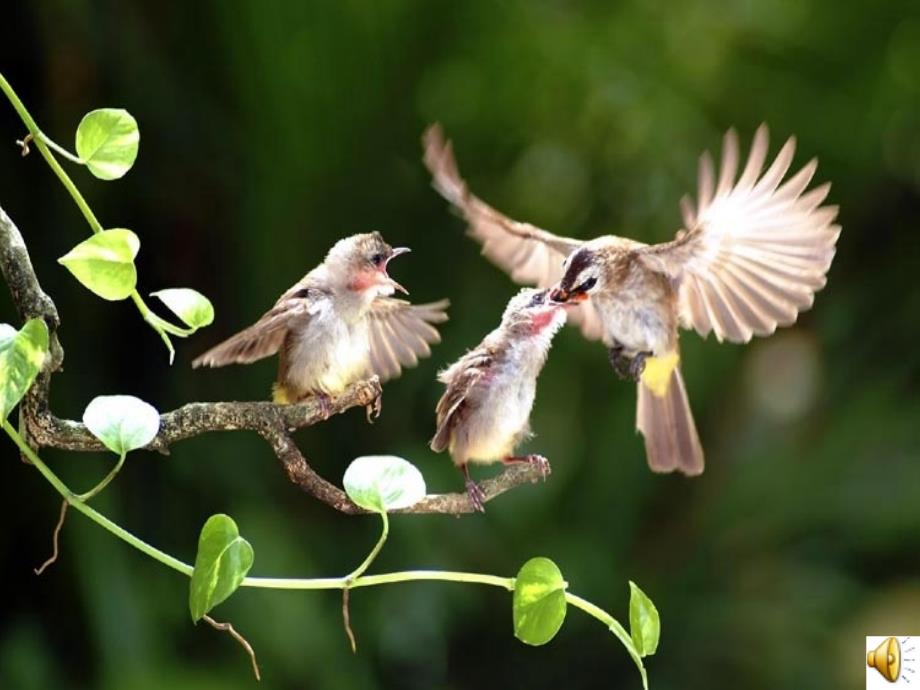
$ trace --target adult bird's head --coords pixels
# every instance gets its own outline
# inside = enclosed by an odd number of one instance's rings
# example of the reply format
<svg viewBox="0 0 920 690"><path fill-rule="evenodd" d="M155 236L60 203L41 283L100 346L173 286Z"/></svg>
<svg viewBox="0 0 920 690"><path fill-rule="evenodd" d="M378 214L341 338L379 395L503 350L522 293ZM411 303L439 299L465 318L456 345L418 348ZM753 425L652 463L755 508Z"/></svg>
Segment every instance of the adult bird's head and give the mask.
<svg viewBox="0 0 920 690"><path fill-rule="evenodd" d="M602 264L597 253L588 247L582 247L568 255L563 264L563 275L559 282L550 291L550 299L554 302L562 304L575 304L587 300L591 293L602 287L604 274Z"/></svg>
<svg viewBox="0 0 920 690"><path fill-rule="evenodd" d="M379 232L373 232L351 236L339 241L329 252L326 261L329 268L345 287L352 292L373 297L381 295L392 295L396 290L408 294L406 289L388 275L388 263L394 258L411 250L406 247L392 247L386 243Z"/></svg>

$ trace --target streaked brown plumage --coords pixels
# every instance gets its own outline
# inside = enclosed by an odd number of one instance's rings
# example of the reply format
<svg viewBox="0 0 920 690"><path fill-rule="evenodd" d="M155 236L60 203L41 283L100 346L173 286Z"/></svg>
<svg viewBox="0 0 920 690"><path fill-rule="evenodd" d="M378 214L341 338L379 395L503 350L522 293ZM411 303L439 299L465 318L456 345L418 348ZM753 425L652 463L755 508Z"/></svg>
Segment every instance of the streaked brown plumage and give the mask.
<svg viewBox="0 0 920 690"><path fill-rule="evenodd" d="M321 264L312 270L279 298L273 307L254 324L195 359L191 366L217 367L235 363L250 363L275 354L279 355L278 377L274 389L274 400L279 403L294 403L309 395L331 396L339 393L350 384L374 373L384 380L399 376L402 367L416 366L419 358L430 356L430 345L441 341L435 325L446 320L447 300L420 305L389 297L396 290L406 291L387 274L387 265L391 259L410 250L390 247L377 232L348 237L335 244Z"/></svg>
<svg viewBox="0 0 920 690"><path fill-rule="evenodd" d="M475 509L482 510L483 494L469 475L468 463L529 462L537 465L546 473L549 464L539 455L514 456L515 447L530 435L529 418L535 396L537 378L545 362L553 337L565 321L565 311L562 306L548 301L548 290L524 289L509 301L498 328L487 335L479 345L438 375L447 387L437 406L437 430L430 447L437 452L448 449L454 462L465 473L467 490Z"/></svg>
<svg viewBox="0 0 920 690"><path fill-rule="evenodd" d="M611 361L618 372L638 379L637 429L644 435L650 468L664 472L676 470L692 475L703 471L703 456L679 367L678 325L733 342L744 342L795 322L799 312L811 307L815 292L824 286L841 226L834 224L837 206L821 206L831 187L828 182L805 192L818 164L814 159L782 184L791 164L796 142L791 137L764 173L768 142L767 126L759 127L740 179L737 135L731 129L725 136L718 179L709 153L700 157L698 207L686 198L681 203L684 226L673 241L651 246L625 238L606 236L587 241L557 236L528 224L512 221L471 194L459 174L450 144L437 124L425 132L425 162L432 173L435 187L468 221L470 234L483 244L483 253L520 283L551 287L553 298L571 304L569 318L590 339L600 339L610 350Z"/></svg>

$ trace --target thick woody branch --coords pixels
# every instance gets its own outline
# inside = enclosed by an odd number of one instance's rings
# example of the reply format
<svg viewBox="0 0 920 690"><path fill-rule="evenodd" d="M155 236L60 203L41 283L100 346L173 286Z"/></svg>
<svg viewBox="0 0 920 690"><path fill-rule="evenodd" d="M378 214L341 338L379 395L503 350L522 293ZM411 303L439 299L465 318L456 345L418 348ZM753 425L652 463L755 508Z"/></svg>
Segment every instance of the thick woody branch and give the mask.
<svg viewBox="0 0 920 690"><path fill-rule="evenodd" d="M324 421L331 414L338 414L354 407L366 407L376 402L381 394L380 381L376 377L354 384L324 407L313 398L294 405L280 406L270 402L200 402L190 403L161 415L160 431L147 448L167 453L173 443L210 432L248 430L258 433L270 446L293 483L312 496L343 513L354 514L366 512L353 503L342 490L315 472L290 436L292 431ZM101 451L105 448L80 422L59 418L52 413L48 404L50 376L62 366L63 352L55 333L61 321L53 301L41 288L33 269L24 240L12 221L0 207L0 268L9 287L14 304L23 319L44 318L51 332L51 356L45 369L22 402L20 412L29 441L34 447L50 447L74 451ZM539 481L541 474L531 466L512 466L496 477L483 481L481 487L489 500L520 484ZM428 495L421 503L399 512L457 514L474 512L466 493Z"/></svg>
<svg viewBox="0 0 920 690"><path fill-rule="evenodd" d="M159 433L146 448L166 453L173 443L210 432L247 430L254 431L267 438L267 433L277 433L288 436L290 431L324 421L327 415L317 400L309 399L299 404L283 406L268 402L193 402L161 415ZM27 420L31 437L38 445L74 451L98 451L106 449L87 429L83 423L58 418L49 411L29 409ZM351 408L372 404L381 393L379 381L375 378L353 384L341 395L331 401L327 408L328 414L338 414Z"/></svg>

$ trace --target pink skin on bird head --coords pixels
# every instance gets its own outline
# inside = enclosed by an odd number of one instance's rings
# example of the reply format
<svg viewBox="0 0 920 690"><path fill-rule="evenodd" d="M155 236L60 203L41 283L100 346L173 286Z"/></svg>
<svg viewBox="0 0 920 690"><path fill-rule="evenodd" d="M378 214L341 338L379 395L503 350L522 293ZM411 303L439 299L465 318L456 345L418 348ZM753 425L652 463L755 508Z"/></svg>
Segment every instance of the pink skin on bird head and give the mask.
<svg viewBox="0 0 920 690"><path fill-rule="evenodd" d="M350 289L357 292L362 292L371 288L383 286L392 288L393 291L399 291L407 295L409 294L405 288L387 274L387 265L393 258L411 251L408 247L397 247L392 250L392 252L379 267L372 267L361 270L349 284Z"/></svg>
<svg viewBox="0 0 920 690"><path fill-rule="evenodd" d="M558 312L563 307L560 305L547 305L545 309L541 309L534 314L531 319L531 332L535 335L541 332L553 322Z"/></svg>

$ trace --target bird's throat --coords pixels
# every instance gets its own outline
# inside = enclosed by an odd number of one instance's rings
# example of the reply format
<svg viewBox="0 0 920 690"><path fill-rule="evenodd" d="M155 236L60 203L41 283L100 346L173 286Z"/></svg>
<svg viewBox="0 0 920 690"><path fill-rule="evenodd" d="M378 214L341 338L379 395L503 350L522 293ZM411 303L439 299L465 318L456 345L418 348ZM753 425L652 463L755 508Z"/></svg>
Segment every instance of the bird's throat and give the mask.
<svg viewBox="0 0 920 690"><path fill-rule="evenodd" d="M531 332L535 335L541 333L556 322L560 315L560 311L557 309L548 309L533 316L531 320Z"/></svg>

